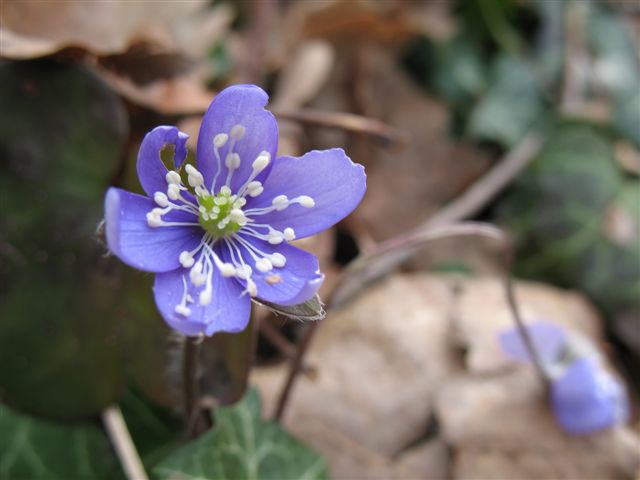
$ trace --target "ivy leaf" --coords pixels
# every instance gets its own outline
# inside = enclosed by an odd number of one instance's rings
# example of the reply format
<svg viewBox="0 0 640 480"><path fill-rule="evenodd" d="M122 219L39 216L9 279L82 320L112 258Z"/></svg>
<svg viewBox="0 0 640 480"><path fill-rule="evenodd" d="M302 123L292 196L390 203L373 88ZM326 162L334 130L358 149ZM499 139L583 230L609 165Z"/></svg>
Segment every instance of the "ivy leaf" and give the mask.
<svg viewBox="0 0 640 480"><path fill-rule="evenodd" d="M272 421L264 421L260 418L261 404L258 393L251 388L242 401L234 406L220 408L215 414L215 427L197 439L176 452L158 465L154 470L157 477L164 480L231 480L242 479L246 480L319 479L327 479L327 469L324 459L288 434L280 425Z"/></svg>
<svg viewBox="0 0 640 480"><path fill-rule="evenodd" d="M530 67L523 61L504 55L497 59L493 67L492 79L488 82L490 87L486 94L472 110L468 126L470 134L478 139L494 141L505 147L511 147L518 143L541 117L544 111L544 104L538 83Z"/></svg>
<svg viewBox="0 0 640 480"><path fill-rule="evenodd" d="M117 461L106 438L96 426L89 424L81 424L67 425L36 419L16 413L0 404L0 479L45 479L50 480L122 478Z"/></svg>
<svg viewBox="0 0 640 480"><path fill-rule="evenodd" d="M609 139L598 129L590 125L576 122L564 122L557 125L540 154L514 184L499 206L498 215L517 237L520 256L515 268L520 275L583 290L608 314L637 308L639 304L640 270L640 241L638 237L637 212L639 186L637 181L624 181L616 165Z"/></svg>

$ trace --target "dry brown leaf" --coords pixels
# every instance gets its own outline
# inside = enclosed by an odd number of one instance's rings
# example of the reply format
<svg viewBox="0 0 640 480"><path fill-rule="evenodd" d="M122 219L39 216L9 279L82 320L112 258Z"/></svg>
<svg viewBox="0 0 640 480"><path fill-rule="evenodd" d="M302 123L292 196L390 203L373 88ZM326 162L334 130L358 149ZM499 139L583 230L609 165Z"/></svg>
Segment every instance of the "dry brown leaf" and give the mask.
<svg viewBox="0 0 640 480"><path fill-rule="evenodd" d="M332 45L325 41L319 40L311 40L303 43L297 48L279 76L272 102L274 108L299 108L315 97L327 80L335 60L335 53Z"/></svg>
<svg viewBox="0 0 640 480"><path fill-rule="evenodd" d="M199 79L192 76L186 76L157 80L146 85L138 85L130 80L116 75L102 68L100 72L105 80L110 84L115 91L133 103L167 115L203 113L208 107L214 96L213 92L206 90Z"/></svg>
<svg viewBox="0 0 640 480"><path fill-rule="evenodd" d="M125 52L131 43L145 41L160 45L172 51L180 50L193 56L202 54L202 45L212 43L230 23L231 15L228 7L205 9L208 4L205 0L185 0L178 2L150 2L146 0L113 1L101 0L86 2L55 0L44 2L40 0L4 0L2 6L2 56L9 58L30 58L49 54L67 47L78 47L99 55L105 55ZM197 35L198 43L192 43Z"/></svg>
<svg viewBox="0 0 640 480"><path fill-rule="evenodd" d="M343 132L313 131L315 145L324 148L342 144L353 160L363 164L367 172L368 193L353 215L370 228L371 235L378 240L387 239L418 226L445 203L455 197L487 169L490 163L487 155L472 146L449 138L449 108L426 94L399 67L392 51L366 47L356 54L352 51L342 51L329 85L314 102L314 107L323 110L352 111L356 102L360 114L379 119L391 126L409 134L410 144L400 151L374 147L369 140L358 140L348 143L349 138ZM351 86L352 92L345 92L345 85Z"/></svg>

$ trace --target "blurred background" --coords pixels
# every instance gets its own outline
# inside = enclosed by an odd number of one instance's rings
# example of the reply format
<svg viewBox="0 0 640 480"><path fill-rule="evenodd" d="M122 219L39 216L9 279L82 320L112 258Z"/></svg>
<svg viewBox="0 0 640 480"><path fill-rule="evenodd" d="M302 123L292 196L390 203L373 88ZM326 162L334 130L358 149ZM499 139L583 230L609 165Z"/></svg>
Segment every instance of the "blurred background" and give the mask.
<svg viewBox="0 0 640 480"><path fill-rule="evenodd" d="M3 0L0 10L0 401L0 478L122 478L123 474L99 419L102 410L118 402L148 472L161 478L243 478L190 464L195 455L212 458L186 442L180 404L183 341L172 335L156 311L151 292L152 276L129 269L107 254L99 230L105 190L111 185L141 192L135 172L137 149L144 134L159 124L175 125L189 134L192 156L201 117L217 91L233 83L255 83L266 89L280 128L279 154L300 155L309 150L340 146L368 171L368 192L359 208L339 226L298 243L318 256L327 279L320 296L333 299L349 286L351 293L319 324L291 321L256 306L250 327L242 335L217 335L202 344L198 377L204 408L235 403L252 383L250 401L260 392L265 418L272 417L299 344L315 329L281 423L302 443L286 447L297 456L299 447L324 466L307 478L638 478L640 459L637 395L640 383L640 4L635 0L215 1L71 1ZM396 241L401 248L407 233L463 220L489 221L513 235L517 254L513 265L518 302L525 320L547 320L589 339L604 355L606 367L626 384L633 402L630 424L586 437L569 437L554 422L531 366L513 366L497 347L496 334L512 322L500 279L505 269L496 243L471 236L427 243L373 284L343 273L352 260ZM260 478L303 478L276 468Z"/></svg>

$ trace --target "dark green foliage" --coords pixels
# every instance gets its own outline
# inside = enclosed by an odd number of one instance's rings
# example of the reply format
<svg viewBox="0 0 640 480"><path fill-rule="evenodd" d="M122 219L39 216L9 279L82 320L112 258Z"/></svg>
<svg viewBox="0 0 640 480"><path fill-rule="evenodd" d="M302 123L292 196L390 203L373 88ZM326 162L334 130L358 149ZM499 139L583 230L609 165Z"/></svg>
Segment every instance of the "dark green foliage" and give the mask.
<svg viewBox="0 0 640 480"><path fill-rule="evenodd" d="M14 412L0 404L0 478L10 480L35 479L58 480L80 480L119 479L123 478L117 461L111 450L107 439L96 425L86 424L66 425L48 421L36 420Z"/></svg>
<svg viewBox="0 0 640 480"><path fill-rule="evenodd" d="M633 221L637 222L639 212L631 210L639 201L640 186L636 180L624 182L616 166L609 140L601 131L592 126L576 123L564 123L557 126L541 153L516 183L499 208L499 217L516 235L519 245L519 261L517 271L519 275L558 282L565 286L582 289L602 307L611 313L638 304L640 297L640 242L636 226L634 231ZM631 230L627 237L620 238L619 228Z"/></svg>
<svg viewBox="0 0 640 480"><path fill-rule="evenodd" d="M221 408L215 414L215 424L214 428L186 446L175 452L155 468L154 472L160 479L175 480L181 479L250 480L268 480L323 479L327 478L327 466L322 458L292 437L275 422L261 420L261 403L256 390L250 390L242 401L234 406Z"/></svg>

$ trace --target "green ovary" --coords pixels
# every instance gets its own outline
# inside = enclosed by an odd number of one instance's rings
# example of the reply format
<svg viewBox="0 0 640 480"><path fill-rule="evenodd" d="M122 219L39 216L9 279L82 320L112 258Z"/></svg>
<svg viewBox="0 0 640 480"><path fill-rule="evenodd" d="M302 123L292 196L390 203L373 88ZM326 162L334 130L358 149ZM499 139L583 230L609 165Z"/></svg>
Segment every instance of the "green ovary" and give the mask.
<svg viewBox="0 0 640 480"><path fill-rule="evenodd" d="M232 220L228 217L233 207L233 200L229 194L225 193L219 193L215 195L201 195L197 196L201 209L199 216L199 222L202 227L215 238L224 237L238 231L242 227L238 223ZM201 210L204 206L204 212Z"/></svg>

